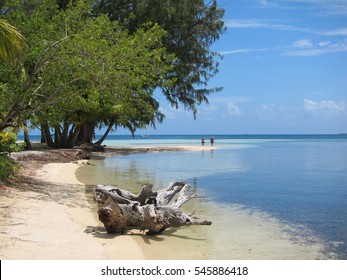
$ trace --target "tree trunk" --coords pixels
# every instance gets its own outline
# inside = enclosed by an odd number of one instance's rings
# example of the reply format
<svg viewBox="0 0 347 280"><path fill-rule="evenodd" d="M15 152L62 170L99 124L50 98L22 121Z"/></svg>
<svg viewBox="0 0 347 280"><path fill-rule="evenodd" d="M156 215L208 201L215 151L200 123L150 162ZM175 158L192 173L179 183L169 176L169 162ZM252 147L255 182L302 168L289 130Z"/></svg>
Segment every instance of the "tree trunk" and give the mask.
<svg viewBox="0 0 347 280"><path fill-rule="evenodd" d="M69 136L68 138L69 129L69 125L65 120L63 123L63 126L61 134L62 136L61 135L61 140L60 147L64 147L63 148L67 147L68 141Z"/></svg>
<svg viewBox="0 0 347 280"><path fill-rule="evenodd" d="M78 136L79 135L81 130L80 125L77 125L75 128L75 125L73 125L70 130L68 139L67 143L66 148L73 148L76 144Z"/></svg>
<svg viewBox="0 0 347 280"><path fill-rule="evenodd" d="M49 126L47 122L46 122L42 125L43 133L44 133L45 141L49 147L53 147L55 146L52 137Z"/></svg>
<svg viewBox="0 0 347 280"><path fill-rule="evenodd" d="M25 147L26 150L32 150L32 147L29 135L27 126L27 122L25 121L23 122L24 128L24 141L26 146Z"/></svg>
<svg viewBox="0 0 347 280"><path fill-rule="evenodd" d="M40 143L46 143L45 135L44 130L44 125L41 124L41 131L40 135L41 133Z"/></svg>
<svg viewBox="0 0 347 280"><path fill-rule="evenodd" d="M76 145L88 144L92 144L93 142L95 127L96 126L94 122L87 121L83 121L79 126L80 126L80 131L76 140Z"/></svg>
<svg viewBox="0 0 347 280"><path fill-rule="evenodd" d="M104 140L105 140L112 128L115 122L115 118L113 118L109 124L109 125L103 136L96 142L93 144L97 145L101 145Z"/></svg>
<svg viewBox="0 0 347 280"><path fill-rule="evenodd" d="M61 148L61 141L60 126L58 125L54 127L54 147L57 148Z"/></svg>
<svg viewBox="0 0 347 280"><path fill-rule="evenodd" d="M98 211L99 219L104 225L108 233L124 233L129 229L139 229L143 231L147 230L147 234L157 234L163 231L167 228L184 226L189 225L212 225L211 221L199 219L192 214L188 214L179 209L184 204L198 195L194 194L187 194L190 186L184 183L178 182L170 184L166 190L161 190L157 192L152 192L152 185L144 185L140 193L137 196L125 190L123 190L110 186L98 185L94 191L94 199L100 207ZM177 200L170 204L171 200L177 195Z"/></svg>
<svg viewBox="0 0 347 280"><path fill-rule="evenodd" d="M60 149L58 148L65 148L69 149L74 147L76 143L78 135L80 134L80 126L71 125L65 121L62 125L58 125L54 127L54 142L53 140L48 123L47 122L41 125L42 131L44 135L45 141L49 147Z"/></svg>

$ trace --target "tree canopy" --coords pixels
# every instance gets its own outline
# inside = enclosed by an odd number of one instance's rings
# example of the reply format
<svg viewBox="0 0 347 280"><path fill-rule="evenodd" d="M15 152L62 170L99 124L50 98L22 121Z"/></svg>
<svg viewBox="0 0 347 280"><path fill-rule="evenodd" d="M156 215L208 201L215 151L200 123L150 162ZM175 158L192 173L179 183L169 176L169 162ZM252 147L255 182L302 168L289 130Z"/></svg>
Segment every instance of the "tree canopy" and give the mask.
<svg viewBox="0 0 347 280"><path fill-rule="evenodd" d="M91 143L95 128L99 126L108 126L107 132L114 127L121 126L129 128L131 132L163 120L159 102L154 98L153 91L159 87L174 107L181 103L196 114L196 105L207 100L207 96L212 90L204 88L209 78L217 72L218 66L214 59L216 54L208 50L213 41L218 39L223 29L221 18L224 12L216 7L216 1L209 5L205 5L204 1L158 1L154 0L135 1L101 1L81 0L71 1L34 0L28 1L8 0L1 8L2 16L16 27L27 40L28 49L23 57L20 65L10 65L5 63L0 65L0 131L7 127L19 126L29 120L32 125L41 127L48 145L59 147L71 147L76 144Z"/></svg>
<svg viewBox="0 0 347 280"><path fill-rule="evenodd" d="M118 21L128 29L130 33L135 32L144 23L149 21L157 23L168 33L163 39L163 43L168 53L175 54L176 58L173 68L167 75L168 78L175 77L176 81L172 87L162 87L162 92L174 107L178 107L181 102L186 109L193 110L194 114L198 111L196 105L200 105L203 102L208 102L207 96L214 91L218 91L222 88L207 88L209 79L215 75L218 71L218 62L216 58L218 54L210 50L210 46L219 39L224 30L224 22L222 19L224 14L224 10L217 7L217 1L190 0L104 0L95 5L95 13L106 13L111 20Z"/></svg>
<svg viewBox="0 0 347 280"><path fill-rule="evenodd" d="M12 63L17 62L24 53L26 49L26 40L18 30L7 21L3 19L0 19L0 58L4 60L11 60Z"/></svg>

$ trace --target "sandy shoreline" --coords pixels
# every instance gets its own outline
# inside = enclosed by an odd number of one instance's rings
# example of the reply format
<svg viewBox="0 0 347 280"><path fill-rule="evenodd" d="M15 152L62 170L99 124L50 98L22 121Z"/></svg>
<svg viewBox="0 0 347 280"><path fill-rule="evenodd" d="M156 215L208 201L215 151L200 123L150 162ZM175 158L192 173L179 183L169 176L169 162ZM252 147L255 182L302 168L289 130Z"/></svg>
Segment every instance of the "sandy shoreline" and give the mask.
<svg viewBox="0 0 347 280"><path fill-rule="evenodd" d="M130 259L143 259L142 252L135 242L128 236L119 236L116 243L109 238L98 238L85 232L88 227L96 228L101 225L97 223L97 219L94 209L90 209L90 205L85 195L84 185L79 182L74 175L76 170L80 165L76 163L52 163L44 165L38 172L35 179L39 178L41 186L34 182L35 189L29 185L29 190L11 189L7 195L1 199L0 205L5 211L1 224L0 255L1 259ZM115 254L106 247L112 247L117 254Z"/></svg>
<svg viewBox="0 0 347 280"><path fill-rule="evenodd" d="M312 259L324 258L321 254L321 247L316 244L302 244L295 242L277 222L256 213L252 214L240 211L234 207L225 208L201 206L201 201L195 201L191 207L199 209L199 216L211 216L216 217L221 213L225 214L210 227L206 226L194 226L177 229L169 229L161 235L151 237L139 232L133 231L125 235L108 235L97 218L96 207L91 201L90 194L86 193L86 186L76 178L76 171L79 167L83 171L88 161L82 160L72 162L56 163L46 163L25 175L28 180L16 187L12 187L0 196L1 219L0 224L0 259L78 259L82 260L93 259L120 259L124 260L159 259ZM138 147L134 148L130 147L110 148L106 154L95 153L94 159L110 155L123 155L136 152L158 152L178 150L192 150L211 149L211 147L200 147ZM234 222L232 229L225 226L226 220Z"/></svg>

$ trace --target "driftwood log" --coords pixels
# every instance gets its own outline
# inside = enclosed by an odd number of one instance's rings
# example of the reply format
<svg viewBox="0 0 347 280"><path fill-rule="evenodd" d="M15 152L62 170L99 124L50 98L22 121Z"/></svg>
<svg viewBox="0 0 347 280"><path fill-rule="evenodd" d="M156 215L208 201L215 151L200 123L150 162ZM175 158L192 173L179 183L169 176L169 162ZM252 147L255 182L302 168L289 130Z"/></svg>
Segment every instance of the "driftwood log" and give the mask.
<svg viewBox="0 0 347 280"><path fill-rule="evenodd" d="M99 207L98 212L99 219L104 225L107 233L118 233L123 234L129 229L139 229L143 231L147 230L146 234L156 234L160 233L166 229L172 227L177 227L189 225L211 225L212 221L203 220L194 216L194 213L190 214L183 212L179 207L198 195L189 193L190 185L180 182L174 182L169 185L167 189L156 192L152 192L153 185L144 185L138 195L136 195L128 191L116 188L112 186L99 185L95 188L93 197Z"/></svg>

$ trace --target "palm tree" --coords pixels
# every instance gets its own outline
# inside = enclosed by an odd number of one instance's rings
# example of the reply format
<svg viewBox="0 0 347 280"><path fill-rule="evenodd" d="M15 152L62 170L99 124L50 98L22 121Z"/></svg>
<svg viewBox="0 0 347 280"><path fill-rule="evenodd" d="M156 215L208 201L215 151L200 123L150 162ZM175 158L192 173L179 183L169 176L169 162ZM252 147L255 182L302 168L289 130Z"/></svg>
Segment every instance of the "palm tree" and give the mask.
<svg viewBox="0 0 347 280"><path fill-rule="evenodd" d="M23 35L13 26L5 19L0 19L0 59L8 60L15 63L19 60L26 50L27 46L26 41Z"/></svg>

